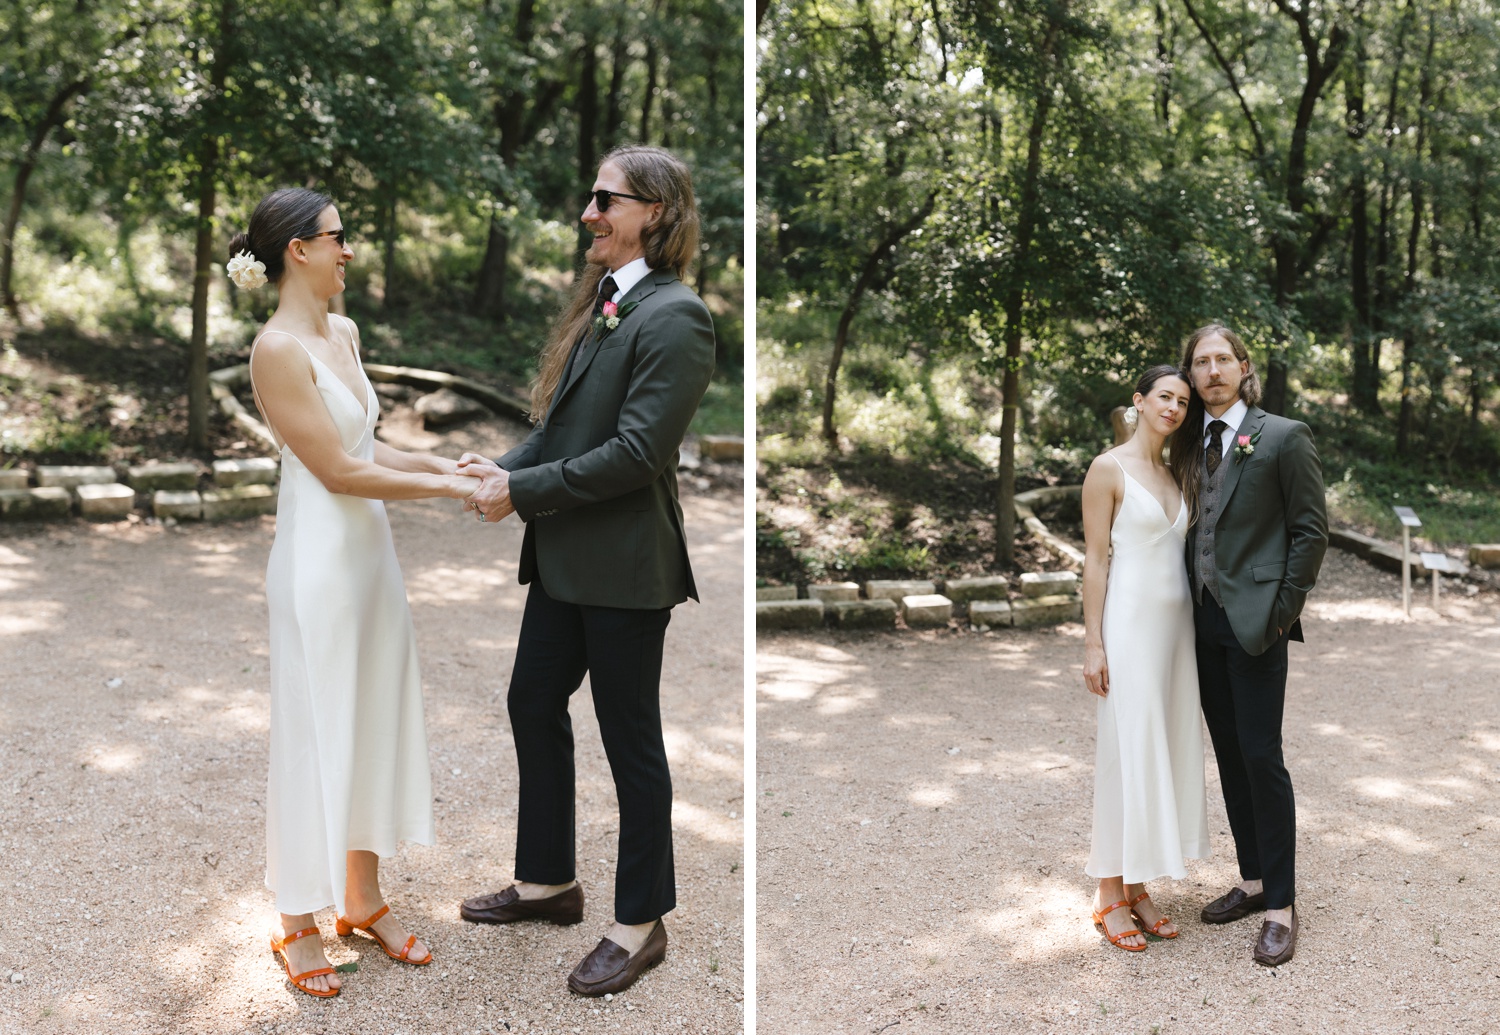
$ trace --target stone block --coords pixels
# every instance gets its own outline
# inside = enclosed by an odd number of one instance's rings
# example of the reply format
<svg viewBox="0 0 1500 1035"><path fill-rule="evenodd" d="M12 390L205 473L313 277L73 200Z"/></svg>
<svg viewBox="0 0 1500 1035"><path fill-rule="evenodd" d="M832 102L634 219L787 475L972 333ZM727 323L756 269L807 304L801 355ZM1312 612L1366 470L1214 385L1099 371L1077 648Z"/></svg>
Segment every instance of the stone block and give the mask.
<svg viewBox="0 0 1500 1035"><path fill-rule="evenodd" d="M126 517L132 512L135 502L136 491L127 485L115 483L106 485L85 484L78 487L77 492L79 499L80 511L84 517L96 519L118 520Z"/></svg>
<svg viewBox="0 0 1500 1035"><path fill-rule="evenodd" d="M39 487L59 487L70 490L84 484L110 484L118 481L113 467L103 466L37 466L36 471L36 482Z"/></svg>
<svg viewBox="0 0 1500 1035"><path fill-rule="evenodd" d="M824 621L824 608L819 602L812 600L785 600L781 601L758 601L755 606L757 630L794 629L820 628Z"/></svg>
<svg viewBox="0 0 1500 1035"><path fill-rule="evenodd" d="M279 462L275 459L267 457L258 457L242 460L222 459L213 461L213 479L216 486L223 487L231 487L254 484L261 485L271 485L276 482L279 471Z"/></svg>
<svg viewBox="0 0 1500 1035"><path fill-rule="evenodd" d="M857 584L852 582L816 584L808 586L808 597L821 602L826 605L841 601L853 601L859 599L859 588Z"/></svg>
<svg viewBox="0 0 1500 1035"><path fill-rule="evenodd" d="M272 487L264 485L244 485L235 487L205 491L201 497L202 517L206 520L232 520L276 513L277 493Z"/></svg>
<svg viewBox="0 0 1500 1035"><path fill-rule="evenodd" d="M986 576L973 578L949 580L943 584L942 592L955 603L964 603L980 600L1002 600L1007 597L1008 579L1003 576Z"/></svg>
<svg viewBox="0 0 1500 1035"><path fill-rule="evenodd" d="M0 490L0 519L8 521L34 521L66 518L71 510L72 496L66 488L53 486L14 490Z"/></svg>
<svg viewBox="0 0 1500 1035"><path fill-rule="evenodd" d="M1478 544L1470 546L1469 561L1472 565L1487 569L1493 569L1500 568L1500 544Z"/></svg>
<svg viewBox="0 0 1500 1035"><path fill-rule="evenodd" d="M971 601L968 608L969 619L972 624L981 629L1012 626L1012 605L1007 601Z"/></svg>
<svg viewBox="0 0 1500 1035"><path fill-rule="evenodd" d="M1024 597L1032 599L1058 595L1071 595L1079 593L1079 580L1077 575L1069 570L1064 572L1026 573L1021 576L1021 590Z"/></svg>
<svg viewBox="0 0 1500 1035"><path fill-rule="evenodd" d="M798 590L796 586L765 586L756 588L756 602L770 602L796 600L798 596Z"/></svg>
<svg viewBox="0 0 1500 1035"><path fill-rule="evenodd" d="M1064 622L1082 620L1082 600L1075 596L1057 595L1025 599L1014 602L1011 606L1012 624L1017 627L1029 627L1058 624Z"/></svg>
<svg viewBox="0 0 1500 1035"><path fill-rule="evenodd" d="M172 491L182 492L196 489L198 481L198 466L192 463L183 462L179 463L150 464L130 467L127 480L132 487L141 492Z"/></svg>
<svg viewBox="0 0 1500 1035"><path fill-rule="evenodd" d="M902 597L910 595L923 595L935 593L936 586L932 581L922 580L872 580L865 583L865 595L869 600L886 599L894 603L898 602Z"/></svg>
<svg viewBox="0 0 1500 1035"><path fill-rule="evenodd" d="M893 627L899 610L895 600L888 598L869 600L840 601L829 604L829 614L833 624L843 628L878 628L889 629Z"/></svg>
<svg viewBox="0 0 1500 1035"><path fill-rule="evenodd" d="M428 428L452 426L487 413L487 409L482 403L447 388L443 388L418 399L414 408L423 419L424 427Z"/></svg>
<svg viewBox="0 0 1500 1035"><path fill-rule="evenodd" d="M0 490L23 490L29 486L29 471L19 468L11 468L9 469L0 469Z"/></svg>
<svg viewBox="0 0 1500 1035"><path fill-rule="evenodd" d="M719 461L733 460L742 461L744 457L744 438L739 436L713 435L702 435L699 439L699 447L701 455L708 459Z"/></svg>
<svg viewBox="0 0 1500 1035"><path fill-rule="evenodd" d="M159 518L171 517L181 520L185 519L196 520L202 518L202 498L197 491L156 490L152 497L152 513Z"/></svg>
<svg viewBox="0 0 1500 1035"><path fill-rule="evenodd" d="M937 594L909 595L902 598L901 605L901 613L907 625L912 628L946 626L952 616L953 603L948 597Z"/></svg>

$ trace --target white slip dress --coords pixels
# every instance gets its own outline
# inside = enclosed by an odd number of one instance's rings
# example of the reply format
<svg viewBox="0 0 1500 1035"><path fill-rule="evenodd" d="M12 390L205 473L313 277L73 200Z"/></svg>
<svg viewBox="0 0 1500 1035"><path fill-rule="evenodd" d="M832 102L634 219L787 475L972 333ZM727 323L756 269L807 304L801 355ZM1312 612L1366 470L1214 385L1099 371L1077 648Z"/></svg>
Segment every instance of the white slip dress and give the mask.
<svg viewBox="0 0 1500 1035"><path fill-rule="evenodd" d="M1124 496L1111 529L1112 558L1108 575L1102 625L1110 693L1097 704L1096 764L1091 852L1084 872L1095 878L1122 876L1126 883L1139 883L1162 877L1185 878L1185 858L1209 858L1202 734L1192 601L1183 550L1189 522L1180 494L1176 518L1170 519L1153 493L1130 476L1118 459L1112 456L1124 475Z"/></svg>
<svg viewBox="0 0 1500 1035"><path fill-rule="evenodd" d="M306 914L331 904L344 916L346 851L364 849L389 858L402 839L428 845L435 843L430 772L413 624L383 502L330 492L283 443L276 532L267 567L270 665L270 766L267 803L267 886L275 895L279 913ZM312 360L316 387L349 455L372 461L379 400L361 368L364 406L340 378L298 341Z"/></svg>

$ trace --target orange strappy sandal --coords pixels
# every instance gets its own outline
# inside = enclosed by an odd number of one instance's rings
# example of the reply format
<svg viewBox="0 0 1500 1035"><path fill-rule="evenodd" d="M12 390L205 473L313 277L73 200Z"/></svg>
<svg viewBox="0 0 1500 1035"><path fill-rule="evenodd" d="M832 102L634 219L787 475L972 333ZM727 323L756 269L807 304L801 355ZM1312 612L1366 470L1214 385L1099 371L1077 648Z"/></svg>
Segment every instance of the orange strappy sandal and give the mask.
<svg viewBox="0 0 1500 1035"><path fill-rule="evenodd" d="M333 988L322 991L314 990L303 983L305 979L335 973L335 968L330 966L316 969L294 975L291 971L290 962L285 951L286 944L304 937L319 935L319 928L314 926L291 934L279 940L272 936L270 942L271 951L280 956L289 979L294 986L305 993L315 997L324 998L337 997L340 993L342 988Z"/></svg>
<svg viewBox="0 0 1500 1035"><path fill-rule="evenodd" d="M373 924L389 912L389 904L382 906L376 913L362 923L352 923L343 917L336 918L336 930L339 936L347 937L357 930L366 933L378 943L387 956L396 961L418 966L426 966L434 960L430 950L425 958L419 960L411 959L409 954L417 941L416 935L410 935L399 954L394 952L373 928Z"/></svg>
<svg viewBox="0 0 1500 1035"><path fill-rule="evenodd" d="M1138 946L1134 946L1122 944L1123 940L1132 935L1140 935L1141 931L1133 928L1122 932L1117 935L1110 933L1104 921L1104 917L1110 912L1123 907L1129 909L1130 905L1127 901L1121 900L1115 903L1092 913L1093 921L1103 932L1106 938L1114 945L1126 951L1135 952L1143 951L1148 947L1144 943Z"/></svg>
<svg viewBox="0 0 1500 1035"><path fill-rule="evenodd" d="M1170 917L1163 914L1156 923L1145 928L1151 935L1165 939L1173 939L1179 936L1180 931L1174 931L1169 934L1160 933L1160 928L1165 924L1170 923ZM1143 900L1149 900L1149 894L1144 891L1128 902L1133 916L1141 925L1146 926L1146 921L1135 909L1136 905Z"/></svg>

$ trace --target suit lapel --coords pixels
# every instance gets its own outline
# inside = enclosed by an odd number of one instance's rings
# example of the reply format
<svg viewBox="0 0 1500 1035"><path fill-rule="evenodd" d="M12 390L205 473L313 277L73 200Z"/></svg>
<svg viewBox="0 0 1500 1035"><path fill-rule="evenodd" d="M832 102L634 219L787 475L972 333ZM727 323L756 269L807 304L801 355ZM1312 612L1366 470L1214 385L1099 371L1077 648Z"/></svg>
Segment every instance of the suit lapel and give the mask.
<svg viewBox="0 0 1500 1035"><path fill-rule="evenodd" d="M553 411L577 383L598 352L604 339L594 334L591 324L572 366L567 382L554 397ZM655 293L658 283L666 283L676 278L669 270L651 273L640 279L620 301L621 308L633 302L639 303ZM633 312L622 319L620 325L606 335L618 334L623 332L636 314Z"/></svg>
<svg viewBox="0 0 1500 1035"><path fill-rule="evenodd" d="M1248 462L1248 458L1235 455L1232 447L1223 460L1231 465L1225 476L1221 492L1220 515L1224 512L1237 486L1243 465ZM1250 407L1247 412L1245 419L1235 433L1234 437L1236 442L1240 436L1248 435L1253 437L1260 429L1266 416L1266 412L1257 407Z"/></svg>

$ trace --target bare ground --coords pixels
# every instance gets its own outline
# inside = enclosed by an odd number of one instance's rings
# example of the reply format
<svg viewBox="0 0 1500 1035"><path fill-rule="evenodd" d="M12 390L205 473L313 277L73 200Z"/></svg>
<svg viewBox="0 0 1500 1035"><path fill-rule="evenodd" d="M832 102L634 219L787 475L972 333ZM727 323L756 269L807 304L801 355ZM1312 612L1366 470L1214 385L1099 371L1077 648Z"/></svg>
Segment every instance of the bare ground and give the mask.
<svg viewBox="0 0 1500 1035"><path fill-rule="evenodd" d="M522 525L483 526L446 501L389 505L422 656L438 833L436 847L407 845L382 868L388 899L405 924L432 947L437 963L422 969L394 964L362 938L336 939L330 909L318 915L333 963L358 962L339 999L317 1001L292 989L266 947L274 900L263 885L268 691L264 571L274 519L218 525L71 524L0 528L0 859L0 1033L204 1033L737 1032L743 1027L743 652L738 630L743 627L743 510L739 491L688 495L684 500L693 559L705 602L677 608L667 638L662 704L674 781L679 908L666 920L671 941L666 963L610 1003L571 996L564 979L610 924L617 818L614 793L586 688L572 704L579 752L579 861L589 905L581 925L474 926L458 920L459 900L509 883L514 839L516 776L504 701L525 590L514 582ZM393 441L450 455L471 446L497 456L523 429L496 419L441 436L425 433L399 409L381 433Z"/></svg>
<svg viewBox="0 0 1500 1035"><path fill-rule="evenodd" d="M1214 858L1190 864L1188 879L1154 883L1154 897L1182 930L1135 955L1110 947L1089 923L1091 880L1083 874L1091 821L1095 707L1081 680L1082 626L1040 631L779 634L760 637L757 652L757 1021L760 1032L854 1033L997 1032L1498 1032L1500 825L1500 612L1495 592L1445 596L1437 613L1420 592L1410 622L1401 616L1399 579L1332 550L1305 620L1307 645L1293 644L1284 738L1298 803L1300 936L1296 959L1271 971L1250 960L1259 919L1211 928L1197 917L1201 906L1239 880L1210 748L1205 747Z"/></svg>

